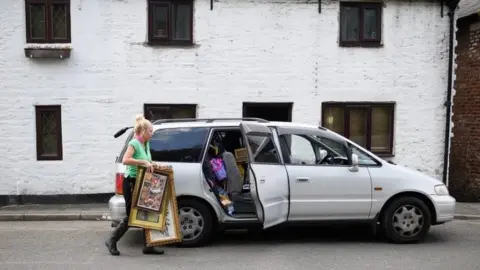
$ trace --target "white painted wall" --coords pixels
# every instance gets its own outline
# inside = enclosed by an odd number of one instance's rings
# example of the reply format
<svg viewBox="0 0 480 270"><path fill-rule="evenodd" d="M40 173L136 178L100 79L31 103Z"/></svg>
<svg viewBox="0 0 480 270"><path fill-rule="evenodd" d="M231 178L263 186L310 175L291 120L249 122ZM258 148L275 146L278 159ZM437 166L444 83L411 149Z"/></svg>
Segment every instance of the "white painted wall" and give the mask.
<svg viewBox="0 0 480 270"><path fill-rule="evenodd" d="M144 45L147 33L146 1L72 0L72 57L67 60L32 60L24 57L25 37L24 1L2 0L0 4L0 89L0 142L2 171L0 194L45 194L114 192L114 160L124 139L113 140L112 134L123 126L132 124L136 113L142 112L144 103L199 103L198 117L240 117L244 101L272 101L294 102L293 121L317 124L321 118L321 101L396 101L396 161L441 178L444 128L444 102L447 82L448 16L440 17L440 5L436 2L399 3L388 0L383 13L384 48L340 48L337 43L338 31L339 1L322 5L322 13L318 14L317 3L276 2L220 0L211 12L209 0L197 0L195 10L195 48L152 48ZM64 161L36 161L34 104L62 104Z"/></svg>

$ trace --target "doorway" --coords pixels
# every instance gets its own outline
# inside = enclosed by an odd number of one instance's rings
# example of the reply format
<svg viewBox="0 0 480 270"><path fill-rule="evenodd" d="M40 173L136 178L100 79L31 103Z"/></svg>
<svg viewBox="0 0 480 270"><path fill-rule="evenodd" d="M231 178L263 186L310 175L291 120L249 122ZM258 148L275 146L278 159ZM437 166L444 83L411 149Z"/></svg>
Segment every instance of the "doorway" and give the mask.
<svg viewBox="0 0 480 270"><path fill-rule="evenodd" d="M243 117L251 117L262 118L266 120L271 121L292 122L292 114L293 102L283 103L271 103L249 102L243 102Z"/></svg>

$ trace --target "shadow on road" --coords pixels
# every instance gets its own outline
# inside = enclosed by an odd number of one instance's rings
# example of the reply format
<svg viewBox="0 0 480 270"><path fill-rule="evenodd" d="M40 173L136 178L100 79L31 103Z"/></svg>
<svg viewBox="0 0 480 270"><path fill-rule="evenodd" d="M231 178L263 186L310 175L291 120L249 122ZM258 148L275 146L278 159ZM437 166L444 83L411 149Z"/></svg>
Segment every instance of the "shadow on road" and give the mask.
<svg viewBox="0 0 480 270"><path fill-rule="evenodd" d="M337 226L294 227L270 229L265 231L261 230L248 231L246 230L232 230L221 232L214 236L212 246L225 246L277 244L313 243L388 243L385 239L380 236L373 234L371 226L367 225L335 225ZM449 239L443 235L435 233L431 230L424 244L440 242L444 242ZM132 239L135 245L140 245L142 234L140 230L130 231Z"/></svg>
<svg viewBox="0 0 480 270"><path fill-rule="evenodd" d="M293 243L306 243L313 242L317 243L326 242L377 242L379 238L374 235L371 230L371 227L366 225L348 226L340 226L336 226L292 227L271 229L264 231L227 231L217 236L213 244L217 246L221 245L262 244Z"/></svg>

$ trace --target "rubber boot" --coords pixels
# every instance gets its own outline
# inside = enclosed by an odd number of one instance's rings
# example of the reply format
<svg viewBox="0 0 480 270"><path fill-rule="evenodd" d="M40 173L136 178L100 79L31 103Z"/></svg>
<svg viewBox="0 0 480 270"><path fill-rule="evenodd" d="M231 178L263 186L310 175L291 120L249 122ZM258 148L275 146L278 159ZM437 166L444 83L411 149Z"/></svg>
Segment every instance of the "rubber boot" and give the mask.
<svg viewBox="0 0 480 270"><path fill-rule="evenodd" d="M122 220L113 231L110 235L110 237L106 240L105 244L111 254L111 255L116 256L120 255L120 253L117 248L117 243L122 236L127 232L128 228L128 223L127 223L123 220Z"/></svg>

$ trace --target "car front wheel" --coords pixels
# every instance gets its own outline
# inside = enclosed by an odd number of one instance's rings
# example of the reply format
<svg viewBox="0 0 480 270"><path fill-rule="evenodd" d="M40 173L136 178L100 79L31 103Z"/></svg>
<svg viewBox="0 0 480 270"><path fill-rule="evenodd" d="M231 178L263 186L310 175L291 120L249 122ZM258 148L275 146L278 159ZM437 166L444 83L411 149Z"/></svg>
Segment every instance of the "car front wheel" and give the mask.
<svg viewBox="0 0 480 270"><path fill-rule="evenodd" d="M431 214L429 209L423 201L414 197L401 197L392 202L387 208L383 216L382 223L384 234L388 239L396 243L410 243L423 241L429 231L431 224Z"/></svg>
<svg viewBox="0 0 480 270"><path fill-rule="evenodd" d="M182 242L177 246L184 247L195 247L207 245L211 239L211 235L213 230L212 215L209 208L205 204L193 199L180 199L178 202L180 228L182 236Z"/></svg>

